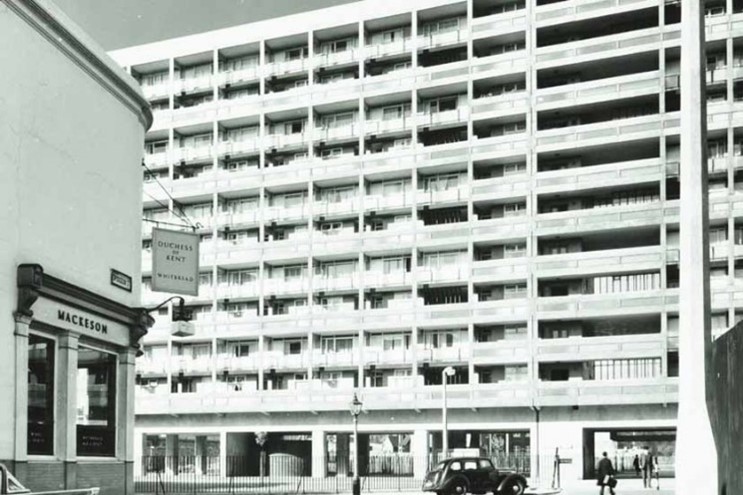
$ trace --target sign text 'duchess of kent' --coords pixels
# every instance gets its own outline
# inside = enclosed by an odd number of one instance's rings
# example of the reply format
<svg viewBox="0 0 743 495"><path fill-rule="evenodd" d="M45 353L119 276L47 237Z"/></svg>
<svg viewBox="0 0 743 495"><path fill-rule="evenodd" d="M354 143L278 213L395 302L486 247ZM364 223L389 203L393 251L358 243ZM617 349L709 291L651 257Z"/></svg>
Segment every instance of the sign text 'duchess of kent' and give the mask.
<svg viewBox="0 0 743 495"><path fill-rule="evenodd" d="M152 255L152 291L165 292L184 295L198 295L199 244L200 238L199 234L154 228L153 232Z"/></svg>

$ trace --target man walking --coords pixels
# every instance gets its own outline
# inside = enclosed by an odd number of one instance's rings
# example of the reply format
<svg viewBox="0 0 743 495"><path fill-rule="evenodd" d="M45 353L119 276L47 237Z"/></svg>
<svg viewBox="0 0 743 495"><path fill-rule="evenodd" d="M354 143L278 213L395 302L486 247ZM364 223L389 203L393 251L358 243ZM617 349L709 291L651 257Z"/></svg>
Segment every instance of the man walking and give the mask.
<svg viewBox="0 0 743 495"><path fill-rule="evenodd" d="M608 486L610 495L615 495L614 487L616 483L613 476L615 474L613 465L609 459L606 452L602 452L602 458L599 462L597 468L597 485L601 487L600 495L604 495L604 488Z"/></svg>
<svg viewBox="0 0 743 495"><path fill-rule="evenodd" d="M640 465L642 469L643 481L643 488L650 488L651 482L651 462L652 464L649 448L644 446L642 453L640 457Z"/></svg>

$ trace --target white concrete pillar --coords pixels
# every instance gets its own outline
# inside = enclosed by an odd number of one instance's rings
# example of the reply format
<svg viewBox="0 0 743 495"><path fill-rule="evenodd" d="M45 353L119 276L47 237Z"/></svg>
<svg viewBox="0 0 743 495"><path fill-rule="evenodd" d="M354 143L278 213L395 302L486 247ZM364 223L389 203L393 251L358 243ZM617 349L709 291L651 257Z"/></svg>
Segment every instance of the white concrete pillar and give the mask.
<svg viewBox="0 0 743 495"><path fill-rule="evenodd" d="M312 464L312 477L320 478L326 476L326 465L327 467L326 457L325 430L315 429L312 432L312 456L311 460Z"/></svg>
<svg viewBox="0 0 743 495"><path fill-rule="evenodd" d="M707 405L706 367L711 349L708 229L709 225L706 147L706 97L704 6L699 0L682 0L681 114L680 215L680 242L679 359L680 363L678 428L676 448L676 483L678 495L703 493L718 494L717 457Z"/></svg>
<svg viewBox="0 0 743 495"><path fill-rule="evenodd" d="M219 461L220 477L227 477L227 432L223 431L219 433L220 437L219 442Z"/></svg>
<svg viewBox="0 0 743 495"><path fill-rule="evenodd" d="M428 435L428 431L420 429L413 432L411 450L414 461L414 477L420 479L424 477L428 469Z"/></svg>

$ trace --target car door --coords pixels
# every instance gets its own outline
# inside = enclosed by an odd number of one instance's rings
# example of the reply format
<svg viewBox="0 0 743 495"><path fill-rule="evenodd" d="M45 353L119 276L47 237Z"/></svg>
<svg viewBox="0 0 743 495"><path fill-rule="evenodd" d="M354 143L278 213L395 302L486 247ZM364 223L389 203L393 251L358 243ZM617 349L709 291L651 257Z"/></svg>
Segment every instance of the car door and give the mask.
<svg viewBox="0 0 743 495"><path fill-rule="evenodd" d="M480 470L476 459L467 459L463 461L463 470L465 475L469 482L469 488L471 492L476 493L482 492L483 482L481 470Z"/></svg>
<svg viewBox="0 0 743 495"><path fill-rule="evenodd" d="M495 492L497 485L498 475L496 470L492 463L489 459L479 459L478 464L479 470L481 474L482 486L482 491L486 492L490 491Z"/></svg>

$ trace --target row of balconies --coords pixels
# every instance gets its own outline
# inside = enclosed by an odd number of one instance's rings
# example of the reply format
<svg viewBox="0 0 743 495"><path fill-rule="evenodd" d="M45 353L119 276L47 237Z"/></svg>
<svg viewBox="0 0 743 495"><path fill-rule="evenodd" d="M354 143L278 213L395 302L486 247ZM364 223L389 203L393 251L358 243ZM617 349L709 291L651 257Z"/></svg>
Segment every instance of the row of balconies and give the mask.
<svg viewBox="0 0 743 495"><path fill-rule="evenodd" d="M138 359L136 364L138 373L149 376L173 374L194 374L209 375L227 370L234 373L273 369L281 370L317 368L346 368L351 369L372 364L379 366L403 366L418 363L471 363L476 366L491 364L524 364L529 362L533 354L538 362L552 362L573 361L577 359L588 360L659 357L666 352L666 335L654 334L596 337L572 337L556 339L536 339L532 347L527 339L486 342L461 343L446 347L433 348L420 343L413 348L386 350L379 346L357 347L354 340L354 349L343 352L324 352L319 349L293 354L286 354L280 351L264 351L241 357L228 354L218 354L214 356L187 357L174 355L168 359Z"/></svg>
<svg viewBox="0 0 743 495"><path fill-rule="evenodd" d="M421 300L401 299L385 308L366 309L337 308L317 305L301 307L302 311L285 314L258 316L257 309L234 311L219 311L199 313L195 321L195 337L201 339L218 337L244 338L255 337L263 333L275 336L292 336L304 331L321 333L328 331L371 331L418 326L448 326L461 327L470 324L490 324L494 321L503 322L523 322L533 314L542 319L575 319L596 317L659 313L663 311L678 311L678 289L658 289L651 291L623 292L619 298L616 294L581 294L531 299L527 297L445 304L425 305ZM170 334L170 325L166 317L158 318L155 325L146 338L148 342L167 341ZM728 299L732 293L736 300L743 300L743 290L726 287L720 294L725 297L713 297L713 310L729 308Z"/></svg>
<svg viewBox="0 0 743 495"><path fill-rule="evenodd" d="M257 391L249 389L228 391L216 390L199 393L171 394L163 387L152 391L142 388L137 390L137 415L156 415L165 412L183 414L256 411L265 413L294 411L298 412L347 410L349 399L356 391L366 410L415 409L437 409L441 407L442 386L404 386L354 389L353 387L333 388L321 383L311 383L302 389ZM447 390L447 403L450 408L553 406L579 406L623 404L664 404L678 402L678 379L662 377L632 380L545 382L503 382L488 384L448 385Z"/></svg>

